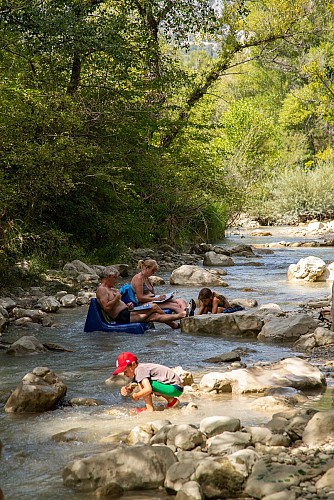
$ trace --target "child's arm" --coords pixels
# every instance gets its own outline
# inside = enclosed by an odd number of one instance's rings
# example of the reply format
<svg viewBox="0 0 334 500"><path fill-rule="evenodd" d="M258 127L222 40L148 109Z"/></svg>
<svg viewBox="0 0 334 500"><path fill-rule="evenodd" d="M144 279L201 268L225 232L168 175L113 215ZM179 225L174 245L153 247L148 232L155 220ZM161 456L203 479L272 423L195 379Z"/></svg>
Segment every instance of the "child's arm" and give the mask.
<svg viewBox="0 0 334 500"><path fill-rule="evenodd" d="M197 315L201 315L206 313L206 307L201 301L200 304L198 308Z"/></svg>
<svg viewBox="0 0 334 500"><path fill-rule="evenodd" d="M139 399L144 397L152 393L152 387L148 378L144 378L140 383L141 390L137 392L133 393L132 398L136 401L140 400Z"/></svg>
<svg viewBox="0 0 334 500"><path fill-rule="evenodd" d="M218 308L220 300L218 297L214 296L212 300L213 300L212 305L212 314L217 314L218 312Z"/></svg>
<svg viewBox="0 0 334 500"><path fill-rule="evenodd" d="M120 391L122 396L126 396L130 395L137 386L137 384L132 382L133 383L131 383L127 385L122 387Z"/></svg>

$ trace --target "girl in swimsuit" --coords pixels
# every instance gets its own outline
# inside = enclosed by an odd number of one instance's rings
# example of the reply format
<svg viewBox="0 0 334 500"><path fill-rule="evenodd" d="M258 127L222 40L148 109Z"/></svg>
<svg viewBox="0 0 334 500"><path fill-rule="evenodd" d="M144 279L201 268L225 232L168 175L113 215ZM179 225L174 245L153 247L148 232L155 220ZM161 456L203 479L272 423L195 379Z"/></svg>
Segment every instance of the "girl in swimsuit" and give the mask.
<svg viewBox="0 0 334 500"><path fill-rule="evenodd" d="M167 296L163 295L156 296L153 285L150 280L150 278L157 270L159 266L155 260L147 258L149 259L141 260L137 263L140 270L131 280L131 285L135 294L139 304L144 304L155 300L159 301L163 300ZM167 301L163 302L163 307L171 310L176 313L180 313L186 310L187 306L187 302L181 298L172 298Z"/></svg>
<svg viewBox="0 0 334 500"><path fill-rule="evenodd" d="M214 314L218 313L222 313L227 308L231 307L227 299L222 295L215 291L208 288L202 288L199 293L198 298L200 302L199 308L197 314L198 315L210 313Z"/></svg>

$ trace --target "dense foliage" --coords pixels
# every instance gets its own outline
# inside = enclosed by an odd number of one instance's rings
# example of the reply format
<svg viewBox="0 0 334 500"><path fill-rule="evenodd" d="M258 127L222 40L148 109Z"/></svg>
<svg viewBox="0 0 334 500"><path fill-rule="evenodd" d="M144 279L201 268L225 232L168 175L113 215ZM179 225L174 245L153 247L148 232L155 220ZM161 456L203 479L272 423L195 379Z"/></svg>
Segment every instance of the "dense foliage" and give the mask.
<svg viewBox="0 0 334 500"><path fill-rule="evenodd" d="M274 219L283 212L327 215L334 212L326 180L333 162L333 67L334 53L332 35L334 8L332 2L313 2L309 0L222 0L214 2L202 0L2 0L0 11L0 95L2 106L0 117L0 267L24 258L54 265L63 260L77 258L108 264L132 247L167 241L180 246L191 239L200 241L222 237L229 220L242 209ZM296 183L287 182L295 176Z"/></svg>

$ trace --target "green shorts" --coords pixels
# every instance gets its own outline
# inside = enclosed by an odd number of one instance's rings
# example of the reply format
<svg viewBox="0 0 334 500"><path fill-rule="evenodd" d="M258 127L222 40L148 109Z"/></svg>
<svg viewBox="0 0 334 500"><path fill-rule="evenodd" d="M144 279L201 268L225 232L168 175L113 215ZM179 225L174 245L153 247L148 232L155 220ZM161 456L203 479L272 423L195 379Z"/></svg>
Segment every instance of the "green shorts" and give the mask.
<svg viewBox="0 0 334 500"><path fill-rule="evenodd" d="M160 394L164 396L171 397L176 397L180 396L183 392L183 388L179 386L172 385L168 384L164 384L160 382L153 380L155 381L150 381L154 393Z"/></svg>

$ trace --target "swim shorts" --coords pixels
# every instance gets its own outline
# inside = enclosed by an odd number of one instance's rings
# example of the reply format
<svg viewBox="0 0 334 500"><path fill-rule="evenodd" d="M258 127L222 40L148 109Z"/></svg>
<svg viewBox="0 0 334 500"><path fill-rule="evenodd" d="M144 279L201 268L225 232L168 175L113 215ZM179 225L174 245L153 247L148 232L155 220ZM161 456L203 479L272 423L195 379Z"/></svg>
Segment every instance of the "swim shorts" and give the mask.
<svg viewBox="0 0 334 500"><path fill-rule="evenodd" d="M154 380L150 382L154 393L160 394L169 397L176 397L180 396L183 392L183 388L177 385L164 384L160 382Z"/></svg>
<svg viewBox="0 0 334 500"><path fill-rule="evenodd" d="M129 324L130 322L130 311L126 308L127 309L123 309L116 317L114 321L117 323L115 324Z"/></svg>

